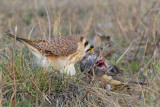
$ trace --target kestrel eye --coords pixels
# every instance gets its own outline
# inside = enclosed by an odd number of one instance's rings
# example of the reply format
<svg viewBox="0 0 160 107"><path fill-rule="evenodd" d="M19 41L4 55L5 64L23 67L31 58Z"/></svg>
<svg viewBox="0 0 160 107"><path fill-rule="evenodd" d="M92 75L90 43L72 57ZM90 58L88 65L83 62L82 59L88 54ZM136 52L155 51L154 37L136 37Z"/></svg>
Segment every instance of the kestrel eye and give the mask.
<svg viewBox="0 0 160 107"><path fill-rule="evenodd" d="M90 48L94 48L93 44L92 46L91 44Z"/></svg>

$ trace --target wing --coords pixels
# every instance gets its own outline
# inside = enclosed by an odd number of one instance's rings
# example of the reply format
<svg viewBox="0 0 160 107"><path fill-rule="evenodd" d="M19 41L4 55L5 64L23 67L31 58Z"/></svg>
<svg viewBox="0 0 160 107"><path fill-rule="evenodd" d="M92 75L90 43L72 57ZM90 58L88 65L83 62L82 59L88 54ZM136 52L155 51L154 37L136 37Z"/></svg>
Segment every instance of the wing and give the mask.
<svg viewBox="0 0 160 107"><path fill-rule="evenodd" d="M50 41L42 42L38 44L40 49L42 49L43 52L47 55L52 55L50 54L59 55L69 55L77 51L78 46L78 42L77 39L71 36L65 36L67 37L56 38Z"/></svg>

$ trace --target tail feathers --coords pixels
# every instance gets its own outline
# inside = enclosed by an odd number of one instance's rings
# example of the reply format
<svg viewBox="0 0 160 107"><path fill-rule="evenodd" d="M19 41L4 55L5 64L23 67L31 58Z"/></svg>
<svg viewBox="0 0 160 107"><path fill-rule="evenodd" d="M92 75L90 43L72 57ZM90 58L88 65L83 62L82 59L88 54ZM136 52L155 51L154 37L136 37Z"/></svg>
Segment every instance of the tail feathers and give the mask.
<svg viewBox="0 0 160 107"><path fill-rule="evenodd" d="M38 43L42 42L46 42L43 40L30 40L18 37L16 37L16 41L17 40L23 43L28 46L28 45L36 48L39 48ZM6 36L7 35L10 37L15 38L15 35L12 34L8 32L6 32Z"/></svg>
<svg viewBox="0 0 160 107"><path fill-rule="evenodd" d="M16 41L17 40L23 43L24 42L28 43L32 41L31 40L20 38L21 37L16 37ZM7 35L10 37L15 38L15 35L12 34L8 32L6 32L6 36Z"/></svg>

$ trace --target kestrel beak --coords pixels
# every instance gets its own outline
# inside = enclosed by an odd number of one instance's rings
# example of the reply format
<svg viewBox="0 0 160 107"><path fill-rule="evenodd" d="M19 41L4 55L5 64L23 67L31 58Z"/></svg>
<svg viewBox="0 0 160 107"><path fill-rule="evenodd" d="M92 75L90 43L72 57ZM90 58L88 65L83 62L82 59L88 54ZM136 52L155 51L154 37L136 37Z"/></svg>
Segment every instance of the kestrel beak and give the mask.
<svg viewBox="0 0 160 107"><path fill-rule="evenodd" d="M92 48L91 51L91 53L94 53L94 48Z"/></svg>
<svg viewBox="0 0 160 107"><path fill-rule="evenodd" d="M94 54L94 46L92 45L91 47L90 54Z"/></svg>

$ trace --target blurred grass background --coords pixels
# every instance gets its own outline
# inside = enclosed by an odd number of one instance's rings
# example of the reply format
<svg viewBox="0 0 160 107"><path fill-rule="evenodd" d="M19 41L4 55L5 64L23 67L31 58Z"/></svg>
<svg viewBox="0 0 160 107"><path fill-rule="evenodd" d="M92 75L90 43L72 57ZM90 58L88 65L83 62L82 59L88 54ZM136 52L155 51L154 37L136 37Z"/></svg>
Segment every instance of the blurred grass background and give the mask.
<svg viewBox="0 0 160 107"><path fill-rule="evenodd" d="M14 105L14 87L13 85L14 81L12 71L12 46L14 41L6 36L4 32L9 30L18 36L30 39L46 39L73 34L82 34L87 35L94 40L97 31L110 36L114 40L113 44L116 51L114 54L106 58L114 64L131 44L131 47L127 54L123 56L123 57L117 65L124 70L124 77L133 77L139 75L139 79L145 79L149 84L144 87L142 86L132 87L128 93L126 89L118 89L114 91L108 91L97 82L91 85L84 81L77 64L77 75L72 78L65 76L63 76L55 72L44 72L47 70L36 66L32 62L31 55L25 47L25 46L18 42L16 42L14 56L14 68L16 79L16 107L26 107L39 106L43 107L48 106L63 106L76 107L81 106L98 107L120 107L118 106L127 107L129 106L156 107L160 106L160 64L160 46L158 42L160 35L160 4L159 0L91 0L33 0L0 0L0 77L0 84L1 88L0 93L0 101L1 105L10 107ZM136 55L136 60L131 59ZM17 31L15 32L16 27ZM136 53L138 49L138 53Z"/></svg>

